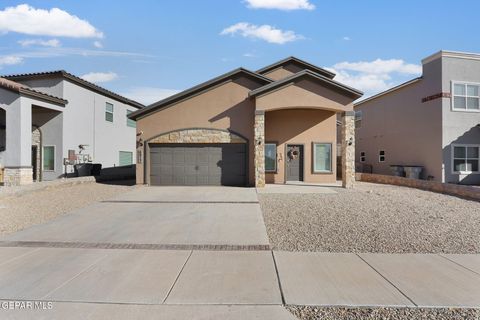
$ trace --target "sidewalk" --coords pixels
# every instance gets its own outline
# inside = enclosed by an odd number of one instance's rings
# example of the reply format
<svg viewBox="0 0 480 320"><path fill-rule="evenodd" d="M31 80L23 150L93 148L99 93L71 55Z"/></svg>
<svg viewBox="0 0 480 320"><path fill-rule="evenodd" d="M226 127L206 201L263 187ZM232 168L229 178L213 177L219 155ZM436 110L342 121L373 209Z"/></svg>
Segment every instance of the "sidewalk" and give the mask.
<svg viewBox="0 0 480 320"><path fill-rule="evenodd" d="M61 318L75 310L84 315L88 313L95 319L109 310L118 312L117 319L132 318L134 314L143 315L149 310L161 310L164 315L175 313L181 318L197 309L220 319L241 317L244 311L253 319L294 319L281 305L357 306L438 307L480 307L480 255L380 254L352 254L251 251L164 250L52 248L2 247L0 251L0 300L54 301L54 310L37 312L34 316L43 315L49 319ZM28 318L29 312L0 310L15 319ZM126 309L124 313L120 312L113 305Z"/></svg>

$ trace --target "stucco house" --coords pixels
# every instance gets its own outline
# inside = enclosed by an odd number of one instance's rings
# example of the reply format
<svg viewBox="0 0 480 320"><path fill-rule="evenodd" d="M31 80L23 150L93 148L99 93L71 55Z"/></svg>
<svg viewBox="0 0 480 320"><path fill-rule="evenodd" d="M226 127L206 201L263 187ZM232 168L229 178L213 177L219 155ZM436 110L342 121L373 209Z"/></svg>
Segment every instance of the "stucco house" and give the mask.
<svg viewBox="0 0 480 320"><path fill-rule="evenodd" d="M3 76L0 80L0 166L4 168L4 185L28 184L33 181L50 180L74 173L73 163L100 163L104 168L134 165L136 123L126 116L144 106L138 103L86 81L65 71L48 72Z"/></svg>
<svg viewBox="0 0 480 320"><path fill-rule="evenodd" d="M423 166L422 178L447 183L480 184L480 54L440 51L424 59L422 75L403 84L359 102L354 107L357 115L356 122L356 158L359 168L368 167L373 168L373 173L384 174L391 174L390 165Z"/></svg>
<svg viewBox="0 0 480 320"><path fill-rule="evenodd" d="M361 96L362 92L333 80L336 74L291 56L255 72L239 68L132 113L128 116L137 122L137 183L155 185L254 185L261 188L266 183L285 183L291 181L302 181L308 183L328 183L336 181L337 138L336 134L337 114L341 114L343 134L340 143L344 154L342 161L343 185L350 188L354 180L354 125L353 102Z"/></svg>

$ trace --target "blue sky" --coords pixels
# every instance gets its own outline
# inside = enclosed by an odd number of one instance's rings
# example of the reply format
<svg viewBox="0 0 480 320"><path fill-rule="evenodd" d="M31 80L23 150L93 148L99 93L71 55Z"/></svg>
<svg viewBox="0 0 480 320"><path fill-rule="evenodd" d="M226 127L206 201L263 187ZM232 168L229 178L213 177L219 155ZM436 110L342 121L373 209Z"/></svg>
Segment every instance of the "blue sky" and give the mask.
<svg viewBox="0 0 480 320"><path fill-rule="evenodd" d="M421 59L441 49L471 52L480 52L477 20L480 9L480 1L405 0L401 1L369 0L330 1L324 0L155 0L119 1L103 0L19 1L1 0L0 5L0 75L63 69L144 103L150 103L240 66L254 70L291 55L304 59L314 64L335 70L338 75L336 79L364 91L370 95L419 75Z"/></svg>

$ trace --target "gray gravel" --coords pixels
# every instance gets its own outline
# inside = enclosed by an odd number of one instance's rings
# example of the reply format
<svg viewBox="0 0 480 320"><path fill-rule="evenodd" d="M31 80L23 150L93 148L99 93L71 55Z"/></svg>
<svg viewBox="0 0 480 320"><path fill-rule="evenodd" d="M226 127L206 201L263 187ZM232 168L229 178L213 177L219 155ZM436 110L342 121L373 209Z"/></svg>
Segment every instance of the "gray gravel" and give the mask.
<svg viewBox="0 0 480 320"><path fill-rule="evenodd" d="M64 185L57 183L53 185L49 184L44 188L37 188L26 187L23 191L20 187L14 195L4 194L0 201L0 236L24 229L25 228L37 224L45 222L67 212L86 206L94 202L108 199L136 187L101 184L93 182L85 182L85 183L70 185Z"/></svg>
<svg viewBox="0 0 480 320"><path fill-rule="evenodd" d="M356 188L352 190L336 188L337 194L258 194L271 244L276 250L299 251L350 252L403 253L480 253L480 202L466 200L451 196L397 186L362 183L357 183Z"/></svg>
<svg viewBox="0 0 480 320"><path fill-rule="evenodd" d="M344 319L353 320L359 319L380 320L388 320L386 319L397 320L403 319L414 320L476 320L480 319L480 309L465 309L453 308L449 309L443 308L370 308L347 308L333 307L287 306L286 308L298 318L304 320L340 320Z"/></svg>

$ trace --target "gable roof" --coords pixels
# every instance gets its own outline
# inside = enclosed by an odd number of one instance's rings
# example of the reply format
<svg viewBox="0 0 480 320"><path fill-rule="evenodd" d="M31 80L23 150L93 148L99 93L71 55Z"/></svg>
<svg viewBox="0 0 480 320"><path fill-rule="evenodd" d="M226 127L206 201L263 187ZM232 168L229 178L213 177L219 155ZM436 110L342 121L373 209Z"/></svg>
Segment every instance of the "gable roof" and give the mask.
<svg viewBox="0 0 480 320"><path fill-rule="evenodd" d="M308 69L332 80L335 77L335 73L329 71L309 63L303 60L297 58L293 56L291 56L272 64L260 69L256 71L256 73L263 74L278 68L286 65L292 63L299 65L303 68Z"/></svg>
<svg viewBox="0 0 480 320"><path fill-rule="evenodd" d="M422 80L424 78L420 77L418 77L413 79L396 86L386 90L377 94L364 99L354 104L354 108L362 104L392 93L402 88L418 82Z"/></svg>
<svg viewBox="0 0 480 320"><path fill-rule="evenodd" d="M129 114L129 118L135 120L139 117L145 115L162 108L185 99L189 97L199 93L207 89L215 86L232 78L241 74L245 75L260 82L264 84L271 83L273 80L243 68L238 68L205 82L186 90L179 93L166 98L150 105L144 108Z"/></svg>
<svg viewBox="0 0 480 320"><path fill-rule="evenodd" d="M309 78L314 80L319 81L326 86L342 94L350 97L356 99L360 98L363 94L363 92L333 80L322 75L316 73L309 70L304 70L283 79L276 81L257 89L253 90L249 93L249 96L256 96L260 94L265 93L283 86L287 84L295 81L301 78Z"/></svg>
<svg viewBox="0 0 480 320"><path fill-rule="evenodd" d="M52 95L47 94L43 92L35 90L25 85L15 82L11 80L0 77L0 87L5 89L11 91L28 96L34 98L44 100L51 102L55 104L64 105L68 103L68 101Z"/></svg>
<svg viewBox="0 0 480 320"><path fill-rule="evenodd" d="M7 75L2 77L11 80L15 80L19 81L52 77L61 77L67 79L76 84L80 86L91 90L95 92L129 105L135 107L139 109L144 107L144 105L140 103L122 96L92 83L74 75L63 70L55 70L57 71L40 72L34 73L30 73L14 75Z"/></svg>

